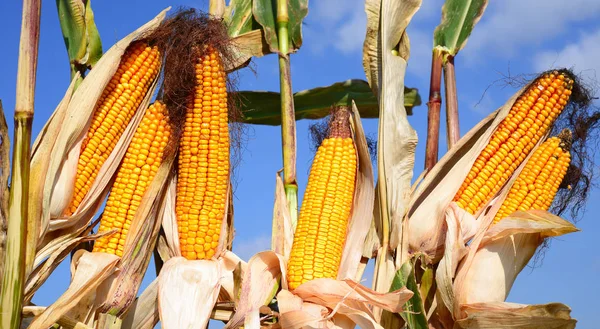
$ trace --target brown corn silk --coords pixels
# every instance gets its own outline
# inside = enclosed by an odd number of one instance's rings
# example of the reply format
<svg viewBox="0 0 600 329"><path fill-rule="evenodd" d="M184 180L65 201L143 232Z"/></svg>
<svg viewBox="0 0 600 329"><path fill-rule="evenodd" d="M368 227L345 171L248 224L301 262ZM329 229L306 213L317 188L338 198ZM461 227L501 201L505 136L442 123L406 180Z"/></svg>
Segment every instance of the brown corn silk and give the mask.
<svg viewBox="0 0 600 329"><path fill-rule="evenodd" d="M128 148L123 161L118 171L116 179L109 196L100 224L99 232L117 229L115 233L97 240L94 245L93 252L105 252L123 256L126 237L138 208L148 187L153 180L162 162L164 153L170 137L170 128L168 114L165 105L158 101L148 108L139 125Z"/></svg>
<svg viewBox="0 0 600 329"><path fill-rule="evenodd" d="M226 75L220 55L213 47L208 46L195 65L196 71L195 92L186 112L184 127L179 143L179 157L177 183L177 195L175 208L177 219L179 240L182 256L190 260L201 259L210 259L217 254L228 195L229 173L229 138Z"/></svg>
<svg viewBox="0 0 600 329"><path fill-rule="evenodd" d="M160 55L157 47L152 47L143 42L135 42L127 50L123 56L117 70L105 88L96 105L92 122L86 135L81 144L81 150L78 162L73 194L70 204L65 211L66 216L72 215L77 209L90 189L100 169L111 153L134 115L160 69Z"/></svg>
<svg viewBox="0 0 600 329"><path fill-rule="evenodd" d="M525 211L534 209L539 210L548 210L550 207L569 166L571 160L569 150L570 146L571 134L569 130L564 130L559 136L551 137L540 146L532 155L517 178L509 191L507 196L494 218L494 223L498 223L502 219L510 215L517 210Z"/></svg>
<svg viewBox="0 0 600 329"><path fill-rule="evenodd" d="M317 151L311 170L299 217L288 264L287 275L289 288L293 290L303 283L318 278L329 278L336 279L338 272L346 239L348 223L351 213L354 195L357 164L357 157L349 122L349 111L345 109L338 109L333 113L329 128L329 136L323 140Z"/></svg>
<svg viewBox="0 0 600 329"><path fill-rule="evenodd" d="M573 84L573 80L561 73L556 72L546 73L536 81L516 100L508 114L493 133L489 142L479 155L463 183L453 199L459 206L474 215L493 198L509 179L540 139L545 136L568 102Z"/></svg>

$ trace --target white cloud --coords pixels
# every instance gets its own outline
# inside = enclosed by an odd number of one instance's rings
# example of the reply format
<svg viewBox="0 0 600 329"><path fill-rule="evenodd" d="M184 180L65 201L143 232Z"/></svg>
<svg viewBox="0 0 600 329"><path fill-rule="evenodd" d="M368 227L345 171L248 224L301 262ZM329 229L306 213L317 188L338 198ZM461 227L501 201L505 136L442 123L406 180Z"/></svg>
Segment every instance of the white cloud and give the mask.
<svg viewBox="0 0 600 329"><path fill-rule="evenodd" d="M539 45L545 41L567 35L571 24L584 21L600 15L600 1L578 0L548 0L541 2L537 0L503 0L491 2L486 10L482 19L475 28L473 33L464 52L472 56L480 53L484 50L489 51L505 56L511 56L523 46L532 45Z"/></svg>
<svg viewBox="0 0 600 329"><path fill-rule="evenodd" d="M429 81L430 76L433 39L433 34L410 26L407 28L407 33L409 37L410 45L410 55L407 68L408 73L412 74L419 78L422 82Z"/></svg>
<svg viewBox="0 0 600 329"><path fill-rule="evenodd" d="M237 256L246 261L248 261L252 256L261 251L270 250L271 241L271 237L266 235L259 235L261 236L256 236L250 239L243 240L239 241L234 239L233 246L233 251Z"/></svg>
<svg viewBox="0 0 600 329"><path fill-rule="evenodd" d="M533 59L536 66L536 70L540 71L544 71L548 69L561 67L572 68L577 73L581 72L584 77L589 78L593 80L597 80L597 75L600 70L600 63L598 60L598 54L600 54L600 29L593 32L581 34L579 38L576 42L568 44L562 49L558 51L543 51L535 55Z"/></svg>
<svg viewBox="0 0 600 329"><path fill-rule="evenodd" d="M362 49L366 32L366 27L367 21L365 12L356 10L352 15L351 18L343 22L340 27L335 33L334 44L337 49L344 53L351 53L355 51L362 51Z"/></svg>

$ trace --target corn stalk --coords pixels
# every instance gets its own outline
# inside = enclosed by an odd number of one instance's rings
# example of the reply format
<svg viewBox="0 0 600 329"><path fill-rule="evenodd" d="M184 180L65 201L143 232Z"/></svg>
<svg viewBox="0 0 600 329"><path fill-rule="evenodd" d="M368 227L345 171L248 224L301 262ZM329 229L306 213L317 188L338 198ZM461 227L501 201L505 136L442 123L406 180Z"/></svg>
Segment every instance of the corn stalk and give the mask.
<svg viewBox="0 0 600 329"><path fill-rule="evenodd" d="M21 314L25 280L26 251L29 175L29 162L31 150L31 132L34 110L34 96L39 40L41 0L23 0L23 6L20 45L16 91L14 143L11 181L10 187L6 257L0 303L0 327L7 329L18 329L21 324Z"/></svg>
<svg viewBox="0 0 600 329"><path fill-rule="evenodd" d="M282 135L282 148L284 168L283 174L285 191L289 210L292 219L292 223L296 223L297 219L298 199L297 194L298 188L296 180L296 133L295 114L291 81L291 74L289 56L289 40L288 25L289 21L287 0L277 0L277 30L279 49L279 61L280 83Z"/></svg>

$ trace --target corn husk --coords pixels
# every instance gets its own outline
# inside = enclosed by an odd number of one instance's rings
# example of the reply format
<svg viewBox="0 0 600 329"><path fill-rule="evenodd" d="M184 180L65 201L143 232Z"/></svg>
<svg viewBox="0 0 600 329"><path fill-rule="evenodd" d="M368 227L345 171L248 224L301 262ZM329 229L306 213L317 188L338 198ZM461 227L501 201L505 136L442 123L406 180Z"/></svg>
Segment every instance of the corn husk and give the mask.
<svg viewBox="0 0 600 329"><path fill-rule="evenodd" d="M337 278L338 280L349 279L355 279L358 271L363 251L364 242L372 222L374 201L374 180L372 164L366 140L359 113L355 103L352 101L352 115L350 118L350 123L353 135L352 137L356 148L357 158L357 167L355 187L352 209L348 223L346 241L343 251Z"/></svg>
<svg viewBox="0 0 600 329"><path fill-rule="evenodd" d="M158 279L154 279L146 288L134 302L128 310L123 319L122 326L124 328L139 329L150 329L154 328L160 319L158 309Z"/></svg>
<svg viewBox="0 0 600 329"><path fill-rule="evenodd" d="M497 127L507 115L516 100L531 84L530 83L519 90L503 105L470 130L434 167L411 195L408 216L410 235L410 252L424 252L437 261L441 258L445 241L445 234L444 225L446 221L445 216L454 196L463 182L480 152L484 149ZM483 224L484 215L495 212L492 206L500 200L496 197L474 216L462 210L453 210L460 213L457 217L460 221L463 233L462 240L466 241L470 240ZM506 185L501 190L500 195L504 196L512 183L528 159L544 140L548 137L548 132L537 143Z"/></svg>
<svg viewBox="0 0 600 329"><path fill-rule="evenodd" d="M457 295L459 304L468 304L494 302L504 302L517 276L528 263L545 238L557 236L578 231L574 225L563 219L544 211L532 210L527 212L519 211L504 219L487 230L473 258L470 263L465 262L461 269L465 274L462 284L458 288L462 291Z"/></svg>
<svg viewBox="0 0 600 329"><path fill-rule="evenodd" d="M43 238L40 245L47 245L54 239L68 233L79 230L87 226L108 192L110 184L129 143L142 117L155 90L157 79L155 79L132 120L119 140L113 152L101 168L90 190L73 216L66 218L61 214L70 201L76 173L76 167L81 143L93 116L94 107L104 88L117 68L121 57L130 43L150 32L159 25L166 15L167 8L150 21L118 42L106 52L94 68L74 93L64 115L64 121L56 136L46 135L46 138L56 139L51 148L39 149L40 157L51 156L47 169L40 176L46 178L40 182L43 186L41 225Z"/></svg>
<svg viewBox="0 0 600 329"><path fill-rule="evenodd" d="M66 314L77 306L82 301L92 301L97 290L102 283L116 272L119 259L117 256L104 253L90 253L84 250L78 250L73 258L73 263L75 268L71 283L68 289L57 300L34 319L29 328L32 329L45 329L51 326L62 316Z"/></svg>

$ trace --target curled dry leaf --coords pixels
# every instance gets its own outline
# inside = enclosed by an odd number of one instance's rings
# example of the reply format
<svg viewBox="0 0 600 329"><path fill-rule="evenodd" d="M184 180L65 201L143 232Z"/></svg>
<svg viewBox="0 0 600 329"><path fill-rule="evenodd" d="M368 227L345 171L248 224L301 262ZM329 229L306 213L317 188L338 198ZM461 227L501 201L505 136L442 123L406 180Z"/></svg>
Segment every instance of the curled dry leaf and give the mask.
<svg viewBox="0 0 600 329"><path fill-rule="evenodd" d="M209 320L213 308L217 300L221 286L222 266L218 261L210 260L200 260L190 261L182 257L174 257L165 263L158 277L158 306L161 324L165 329L178 329L182 328L195 329L205 329Z"/></svg>
<svg viewBox="0 0 600 329"><path fill-rule="evenodd" d="M282 324L285 328L301 328L305 326L333 328L354 328L357 324L362 328L382 328L374 318L373 308L376 307L396 313L401 312L403 304L412 297L413 293L405 288L387 293L380 293L365 287L354 281L349 279L341 281L330 279L315 279L302 284L294 290L293 294L283 289L277 296Z"/></svg>
<svg viewBox="0 0 600 329"><path fill-rule="evenodd" d="M246 328L255 329L260 328L260 307L269 303L274 296L279 287L279 281L287 289L285 270L286 266L284 257L272 251L264 251L258 253L251 258L248 263L243 276L240 294L240 299L235 313L224 328L236 328L242 325Z"/></svg>
<svg viewBox="0 0 600 329"><path fill-rule="evenodd" d="M571 309L566 305L558 303L553 303L541 305L526 305L507 303L477 303L479 304L462 305L462 311L468 316L456 322L457 327L467 329L501 329L505 328L534 329L574 329L577 321L570 316Z"/></svg>
<svg viewBox="0 0 600 329"><path fill-rule="evenodd" d="M471 262L464 262L461 271L465 273L461 283L455 287L461 290L457 295L459 305L488 302L504 302L517 276L530 260L546 237L557 236L577 231L576 227L571 223L545 211L533 210L525 212L519 211L497 223L487 230Z"/></svg>
<svg viewBox="0 0 600 329"><path fill-rule="evenodd" d="M104 253L90 253L84 250L79 250L74 258L74 264L75 268L71 283L68 289L51 305L31 323L29 329L45 329L53 325L59 318L73 310L84 299L88 301L94 299L89 297L95 295L100 285L118 270L116 267L119 261L117 256Z"/></svg>

